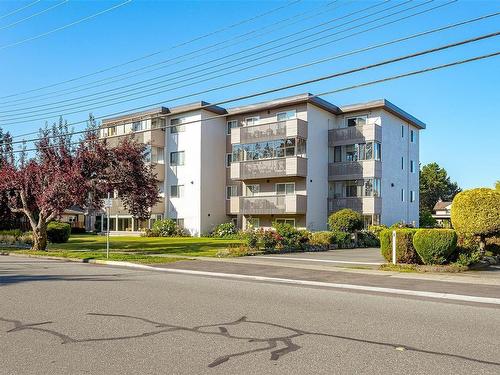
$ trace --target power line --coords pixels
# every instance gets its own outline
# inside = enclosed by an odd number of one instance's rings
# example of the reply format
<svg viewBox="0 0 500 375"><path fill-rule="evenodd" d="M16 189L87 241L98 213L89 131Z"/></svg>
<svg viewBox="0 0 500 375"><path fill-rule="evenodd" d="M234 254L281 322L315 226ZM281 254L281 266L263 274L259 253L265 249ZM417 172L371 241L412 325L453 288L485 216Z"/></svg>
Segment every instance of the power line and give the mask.
<svg viewBox="0 0 500 375"><path fill-rule="evenodd" d="M292 55L296 55L297 52L293 52L287 55L277 58L275 48L272 48L272 53L271 53L263 57L271 56L271 60L264 62L260 62L251 66L243 68L239 68L237 71L245 70L255 66L262 65L266 63L275 61ZM147 89L141 92L146 92L149 94L137 98L131 99L116 103L117 102L110 104L117 104L128 101L141 98L152 96L164 91L154 92L150 92L153 89L151 85L148 86L143 86L135 89L145 88ZM104 103L100 100L109 97L121 94L120 93L116 94L105 95L100 97L82 101L78 103L67 104L70 105L77 105L82 104L86 102L92 101L99 100L99 104ZM57 108L55 107L47 108L45 104L32 107L23 109L30 109L40 107L44 107L44 109L19 113L16 115L31 114L34 112L39 112ZM306 48L305 51L313 49L325 44L330 44L341 39L345 39L347 37L343 37L326 43L323 43L318 46L310 47ZM120 97L107 100L107 101L130 97L132 95L136 95L142 93L140 92L132 94L128 93ZM328 35L330 36L334 35L350 30L357 28L366 24L367 23L355 26L351 26L349 29ZM25 117L17 117L5 119L5 117L9 117L9 115L4 115L0 117L4 117L4 119L0 119L0 121L8 121L20 119ZM36 115L28 116L31 118L37 116L43 116L52 114L56 113L60 113L59 110L55 112L47 112L40 115ZM172 90L177 88L189 86L200 82L194 82L194 83L184 85L173 88ZM227 67L219 70L224 72L221 76L227 75L229 73L226 71ZM389 15L377 19L374 21L389 17L400 12L396 12ZM153 88L158 90L158 89L171 86L169 85L165 85L158 87ZM204 72L209 68L204 68L196 72ZM79 111L75 112L68 112L62 115L64 115L81 112ZM208 79L203 79L202 82L213 79L218 77L213 77ZM379 25L369 29L369 30L383 26L385 25ZM100 108L107 106L108 105L102 105L93 109ZM75 100L73 99L69 99L60 102L65 102ZM346 24L351 24L352 20L345 23L338 26ZM448 4L452 2L450 2L437 6L440 7ZM206 73L198 76L199 77L206 77ZM325 38L318 38L312 41L322 40ZM79 107L74 107L72 108L68 108L67 110L75 109ZM242 64L238 64L229 67L229 68L240 65ZM220 65L215 65L215 67L220 66L225 64L218 64ZM429 11L436 8L432 8L425 11ZM288 47L285 52L291 50ZM190 80L198 77L193 77L188 79ZM163 82L159 81L156 85ZM402 11L405 11L412 8L409 8ZM215 73L218 71L210 72L211 73ZM94 95L89 95L85 97L93 96ZM301 47L300 46L290 48L294 48ZM373 21L368 22L373 24ZM363 32L369 31L367 29ZM189 76L188 74L183 76ZM8 110L3 112L9 112ZM39 120L44 120L42 119L36 119ZM298 52L303 52L303 50ZM235 60L240 60L240 58ZM167 82L171 80L166 80ZM176 78L183 77L181 76ZM393 21L389 23L393 23Z"/></svg>
<svg viewBox="0 0 500 375"><path fill-rule="evenodd" d="M500 50L489 54L477 56L470 58L456 61L449 63L434 66L397 75L391 76L376 80L366 82L341 88L320 93L310 96L310 98L314 97L325 96L344 91L346 91L369 86L390 81L408 77L439 70L485 59L491 58L500 55ZM207 121L223 117L227 117L227 114L208 117L206 118L184 123L183 125L194 123ZM35 148L30 149L26 149L13 151L13 153L17 153L33 151L38 151L39 149ZM164 129L172 127L174 125L167 125L156 129ZM124 135L108 137L105 139L123 137ZM78 145L82 143L82 141L71 143L71 145ZM148 130L131 133L131 135L152 130ZM40 149L57 147L59 146L49 146L43 147ZM79 133L89 132L93 130L88 130ZM228 101L230 102L240 100L238 99ZM68 133L68 135L76 134L78 133ZM204 107L214 106L211 104ZM167 117L165 116L156 116L159 117Z"/></svg>
<svg viewBox="0 0 500 375"><path fill-rule="evenodd" d="M217 102L208 104L199 108L200 109L226 104L230 102L239 101L257 96L260 96L272 93L302 86L351 74L398 62L441 51L486 39L496 37L500 35L500 31L492 33L486 34L437 47L409 54L367 65L331 74L278 87L259 92ZM160 104L165 101L135 108L128 111L136 111L148 107L152 107ZM122 112L110 114L105 116L95 117L95 119L100 119L107 117L116 116ZM87 130L73 132L67 133L72 135L81 134L88 132ZM88 122L86 121L75 122L67 125L70 126ZM101 129L105 129L116 126L116 125L101 126ZM26 140L12 142L12 144L25 143ZM40 140L40 138L27 140L30 142ZM157 117L166 117L171 115L166 115ZM140 131L135 133L142 133Z"/></svg>
<svg viewBox="0 0 500 375"><path fill-rule="evenodd" d="M194 38L171 47L167 49L158 51L115 65L76 77L71 79L25 91L7 95L0 98L4 98L16 96L32 92L37 91L75 81L82 79L124 66L149 58L156 55L194 42L206 38L248 22L260 17L267 15L300 2L303 0L295 0L286 4L249 18L214 31Z"/></svg>
<svg viewBox="0 0 500 375"><path fill-rule="evenodd" d="M234 40L246 35L250 35L267 27L254 29L250 32L205 47L152 64L126 72L94 81L72 87L43 94L8 101L0 102L0 104L17 103L13 106L20 106L19 102L24 102L33 99L50 98L57 97L83 91L117 82L161 69L170 66L177 65L186 61L192 61L195 57L198 58L202 56L209 55L220 50L224 50L233 45L236 45L248 40L251 40L257 36L246 38L239 42L233 43L217 49L199 54L197 53L223 44ZM246 51L256 49L275 42L325 25L341 18L339 17L298 32L293 33L246 49L211 60L202 64L198 64L190 67L163 75L158 76L148 80L150 81L157 78L166 76L195 67L202 66L210 62L221 60L224 58L231 57ZM151 67L161 65L173 61L173 63L162 67L156 68L137 74L131 74ZM363 9L349 14L342 17L347 17L353 14L358 13L383 4L383 2ZM322 13L316 13L309 17L302 17L297 21L289 24L288 26L315 16ZM98 93L116 90L118 88L112 88ZM270 31L258 34L256 36L267 35ZM273 26L282 23L286 19L270 25ZM112 79L118 77L125 77L113 80ZM304 13L292 17L302 16ZM180 60L183 56L188 58ZM385 0L386 3L391 0ZM77 88L83 87L83 90Z"/></svg>
<svg viewBox="0 0 500 375"><path fill-rule="evenodd" d="M4 15L0 16L0 19L2 19L14 14L15 14L36 4L40 2L42 0L36 0L22 7L16 9Z"/></svg>
<svg viewBox="0 0 500 375"><path fill-rule="evenodd" d="M7 25L0 27L0 31L14 26L30 19L36 17L45 13L62 5L68 2L70 0L63 0L63 1L45 9L41 11L24 18Z"/></svg>
<svg viewBox="0 0 500 375"><path fill-rule="evenodd" d="M35 40L54 33L65 29L75 25L94 18L105 13L112 11L125 5L131 2L133 0L126 0L126 1L88 16L85 17L62 26L40 34L20 40L6 45L0 46L0 51L5 49L25 43L31 41Z"/></svg>

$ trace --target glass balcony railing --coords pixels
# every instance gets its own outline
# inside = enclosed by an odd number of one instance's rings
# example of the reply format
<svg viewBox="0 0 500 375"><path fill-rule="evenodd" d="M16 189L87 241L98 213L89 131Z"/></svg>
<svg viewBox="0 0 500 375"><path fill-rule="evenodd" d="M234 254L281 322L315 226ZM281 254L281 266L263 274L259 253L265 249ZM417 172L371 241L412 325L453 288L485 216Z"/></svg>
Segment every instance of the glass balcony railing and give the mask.
<svg viewBox="0 0 500 375"><path fill-rule="evenodd" d="M294 195L278 195L262 196L240 197L231 197L230 204L230 210L231 214L256 215L292 214L306 214L307 200L306 196L293 194Z"/></svg>
<svg viewBox="0 0 500 375"><path fill-rule="evenodd" d="M231 179L238 180L268 178L292 176L307 177L307 159L302 157L285 157L283 158L266 159L236 162L231 163L231 168L230 173Z"/></svg>
<svg viewBox="0 0 500 375"><path fill-rule="evenodd" d="M300 137L307 140L307 122L300 119L291 119L277 122L233 128L231 132L231 144L239 144L252 143L262 141L280 139L290 137Z"/></svg>

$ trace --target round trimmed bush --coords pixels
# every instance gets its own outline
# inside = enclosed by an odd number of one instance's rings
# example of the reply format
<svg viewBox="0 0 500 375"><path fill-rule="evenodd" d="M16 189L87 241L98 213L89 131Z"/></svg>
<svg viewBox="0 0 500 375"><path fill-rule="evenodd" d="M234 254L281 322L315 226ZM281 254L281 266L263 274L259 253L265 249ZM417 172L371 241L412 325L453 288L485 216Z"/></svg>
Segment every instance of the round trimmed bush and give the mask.
<svg viewBox="0 0 500 375"><path fill-rule="evenodd" d="M479 188L461 192L455 196L451 209L451 222L459 237L477 236L480 240L480 248L484 251L486 242L486 238L500 234L500 192L491 189L483 188Z"/></svg>
<svg viewBox="0 0 500 375"><path fill-rule="evenodd" d="M335 238L333 233L329 231L321 231L317 232L313 232L311 237L310 244L316 246L328 246L334 243Z"/></svg>
<svg viewBox="0 0 500 375"><path fill-rule="evenodd" d="M421 229L415 233L413 240L413 244L416 251L423 263L427 265L442 264L449 262L449 258L456 248L457 242L457 235L455 231L451 229Z"/></svg>
<svg viewBox="0 0 500 375"><path fill-rule="evenodd" d="M213 231L211 234L212 237L221 238L226 238L234 235L237 233L237 229L234 223L232 222L225 222L227 223L222 223L218 225L217 226Z"/></svg>
<svg viewBox="0 0 500 375"><path fill-rule="evenodd" d="M402 228L400 229L396 229L396 261L399 263L416 264L420 263L420 259L413 245L413 237L418 230L414 228ZM387 229L380 232L380 242L381 254L388 262L392 262L392 229Z"/></svg>
<svg viewBox="0 0 500 375"><path fill-rule="evenodd" d="M328 224L331 231L337 231L346 232L350 233L363 228L363 219L361 214L351 209L342 209L330 215L328 219Z"/></svg>
<svg viewBox="0 0 500 375"><path fill-rule="evenodd" d="M66 243L69 239L71 232L71 228L70 224L54 221L53 221L48 224L47 229L47 237L49 242L54 243Z"/></svg>

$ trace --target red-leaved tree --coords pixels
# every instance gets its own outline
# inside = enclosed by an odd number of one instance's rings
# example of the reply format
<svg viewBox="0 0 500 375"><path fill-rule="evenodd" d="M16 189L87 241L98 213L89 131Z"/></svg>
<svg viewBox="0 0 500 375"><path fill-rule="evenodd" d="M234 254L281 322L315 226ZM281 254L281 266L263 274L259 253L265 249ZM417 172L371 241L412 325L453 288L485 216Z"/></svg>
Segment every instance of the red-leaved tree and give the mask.
<svg viewBox="0 0 500 375"><path fill-rule="evenodd" d="M64 122L60 121L59 125L41 131L40 139L36 144L36 155L30 158L23 154L20 158L9 157L9 153L4 153L0 167L0 192L8 197L9 207L12 212L25 214L33 232L33 250L47 250L47 226L49 222L60 217L67 208L73 205L79 205L91 211L101 209L103 200L109 192L118 191L124 206L137 219L149 219L149 208L159 201L158 181L147 161L146 145L137 143L126 137L115 148L108 147L105 140L99 139L97 126L92 125L81 141L73 143Z"/></svg>

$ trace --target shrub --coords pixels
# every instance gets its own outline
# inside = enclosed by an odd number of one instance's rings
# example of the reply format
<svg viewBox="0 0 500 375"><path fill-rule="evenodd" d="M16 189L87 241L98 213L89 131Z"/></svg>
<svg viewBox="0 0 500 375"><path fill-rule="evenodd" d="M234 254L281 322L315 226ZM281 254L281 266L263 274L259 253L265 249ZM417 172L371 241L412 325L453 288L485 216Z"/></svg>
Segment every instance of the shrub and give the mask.
<svg viewBox="0 0 500 375"><path fill-rule="evenodd" d="M12 229L8 230L1 230L0 232L0 236L12 236L16 238L16 239L22 236L23 232L19 229Z"/></svg>
<svg viewBox="0 0 500 375"><path fill-rule="evenodd" d="M276 232L282 239L282 244L284 248L291 249L297 249L302 248L303 244L308 242L308 235L307 231L299 231L293 226L289 224L283 223L273 223L273 228L274 226Z"/></svg>
<svg viewBox="0 0 500 375"><path fill-rule="evenodd" d="M0 234L0 243L1 243L9 245L13 245L17 242L17 238L13 235L5 234Z"/></svg>
<svg viewBox="0 0 500 375"><path fill-rule="evenodd" d="M257 233L254 229L250 228L244 232L244 236L243 237L245 241L247 246L252 249L258 249L258 243L259 237Z"/></svg>
<svg viewBox="0 0 500 375"><path fill-rule="evenodd" d="M425 209L420 212L419 219L419 226L423 228L432 228L436 226L437 222L435 218L432 215L431 211L427 209Z"/></svg>
<svg viewBox="0 0 500 375"><path fill-rule="evenodd" d="M351 232L362 229L363 227L363 222L362 215L354 210L348 209L342 209L330 215L328 219L328 223L330 230L334 231Z"/></svg>
<svg viewBox="0 0 500 375"><path fill-rule="evenodd" d="M24 232L18 239L18 240L21 244L30 245L30 247L33 243L33 236L31 232Z"/></svg>
<svg viewBox="0 0 500 375"><path fill-rule="evenodd" d="M399 263L419 263L420 259L413 245L413 237L417 230L412 228L403 228L399 229L396 229L396 261ZM380 232L380 242L381 254L388 262L392 261L392 229L388 229Z"/></svg>
<svg viewBox="0 0 500 375"><path fill-rule="evenodd" d="M166 219L162 220L158 220L154 222L153 227L151 231L146 231L145 236L150 237L182 237L189 236L189 233L183 228L177 225L173 219Z"/></svg>
<svg viewBox="0 0 500 375"><path fill-rule="evenodd" d="M490 251L494 254L500 255L500 236L495 236L497 237L492 237L487 239L486 242L486 251Z"/></svg>
<svg viewBox="0 0 500 375"><path fill-rule="evenodd" d="M47 229L47 237L50 243L64 243L68 241L71 233L71 228L70 224L56 221L53 221L48 224Z"/></svg>
<svg viewBox="0 0 500 375"><path fill-rule="evenodd" d="M460 237L477 236L480 241L480 251L485 252L486 238L500 234L500 192L491 189L483 188L462 191L456 195L453 201L451 209L451 218L452 224Z"/></svg>
<svg viewBox="0 0 500 375"><path fill-rule="evenodd" d="M349 248L354 247L354 244L351 238L351 234L349 233L344 232L340 231L332 231L332 242L338 246L338 248Z"/></svg>
<svg viewBox="0 0 500 375"><path fill-rule="evenodd" d="M476 263L481 259L481 255L479 251L473 251L471 252L461 252L458 254L458 258L456 259L455 263L462 266L468 266L472 264Z"/></svg>
<svg viewBox="0 0 500 375"><path fill-rule="evenodd" d="M377 238L378 239L380 239L380 232L389 228L385 225L372 225L368 226L368 231L372 232Z"/></svg>
<svg viewBox="0 0 500 375"><path fill-rule="evenodd" d="M395 229L407 228L411 228L415 227L411 224L407 223L400 221L402 222L397 222L393 224L388 228L391 229Z"/></svg>
<svg viewBox="0 0 500 375"><path fill-rule="evenodd" d="M275 249L281 247L283 247L282 243L283 241L283 237L281 237L278 233L273 230L262 230L259 234L260 237L264 248L269 250L271 249Z"/></svg>
<svg viewBox="0 0 500 375"><path fill-rule="evenodd" d="M422 229L417 231L413 237L413 244L416 251L423 263L427 265L442 264L449 262L451 254L455 251L457 243L457 236L455 231L451 229Z"/></svg>
<svg viewBox="0 0 500 375"><path fill-rule="evenodd" d="M237 229L233 222L225 222L227 223L222 223L217 226L213 231L211 234L212 237L223 238L225 238L233 236L237 233Z"/></svg>
<svg viewBox="0 0 500 375"><path fill-rule="evenodd" d="M145 230L142 234L141 232L141 237L160 237L160 233L155 231L151 229L145 229Z"/></svg>
<svg viewBox="0 0 500 375"><path fill-rule="evenodd" d="M217 257L237 257L255 254L255 250L246 246L242 244L234 246L231 246L223 250L219 250L216 254Z"/></svg>
<svg viewBox="0 0 500 375"><path fill-rule="evenodd" d="M74 227L72 228L71 229L71 234L82 234L86 233L86 229L84 228Z"/></svg>
<svg viewBox="0 0 500 375"><path fill-rule="evenodd" d="M357 233L357 247L379 247L380 245L380 241L379 239L373 232L364 230Z"/></svg>
<svg viewBox="0 0 500 375"><path fill-rule="evenodd" d="M311 236L311 239L309 243L312 245L319 246L329 246L334 243L334 235L332 232L328 231L322 231L318 232L313 232Z"/></svg>

